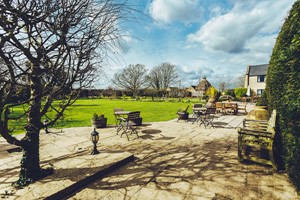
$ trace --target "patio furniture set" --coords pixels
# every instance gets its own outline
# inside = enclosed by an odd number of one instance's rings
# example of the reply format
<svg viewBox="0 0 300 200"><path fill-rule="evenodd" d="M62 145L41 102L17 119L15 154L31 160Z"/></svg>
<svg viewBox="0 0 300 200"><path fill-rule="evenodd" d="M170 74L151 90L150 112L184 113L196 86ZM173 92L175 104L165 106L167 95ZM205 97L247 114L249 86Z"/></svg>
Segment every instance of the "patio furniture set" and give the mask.
<svg viewBox="0 0 300 200"><path fill-rule="evenodd" d="M244 119L242 127L238 128L238 158L239 162L244 162L245 160L249 160L258 163L272 166L276 171L278 168L274 158L274 142L275 138L276 110L273 110L271 117L267 120L260 120ZM216 103L216 107L204 107L200 104L194 104L192 109L194 119L193 123L200 122L199 127L203 124L206 128L210 126L214 128L213 121L215 117L215 114L223 113L224 114L236 114L240 110L247 114L246 105L243 104L222 102ZM186 121L188 118L184 117L183 113L178 113L177 111L178 117L177 121L182 119ZM187 112L188 107L186 109L186 114Z"/></svg>
<svg viewBox="0 0 300 200"><path fill-rule="evenodd" d="M117 130L117 135L121 132L120 136L122 137L123 134L125 134L129 142L129 138L128 134L136 134L137 138L139 138L139 136L137 130L137 126L140 126L142 123L142 117L140 117L140 111L125 111L121 108L116 108L114 109L115 121L115 126Z"/></svg>
<svg viewBox="0 0 300 200"><path fill-rule="evenodd" d="M246 115L247 113L246 108L246 104L245 103L235 102L218 102L215 104L209 104L209 103L204 106L201 105L203 104L193 104L193 109L192 107L194 122L192 123L199 122L201 127L202 123L205 127L205 128L209 126L214 127L213 122L213 121L215 114L232 114L237 115L238 111L243 111ZM188 121L189 114L187 110L189 107L188 105L187 107L184 111L177 112L178 117L177 121L182 120Z"/></svg>
<svg viewBox="0 0 300 200"><path fill-rule="evenodd" d="M256 120L244 119L242 127L238 128L238 158L239 162L243 162L247 160L267 165L271 165L274 169L278 169L274 159L273 145L274 145L275 134L276 110L273 110L272 114L269 120ZM239 107L239 103L229 103L225 102L221 104L216 104L216 107L204 106L203 108L201 104L194 104L192 109L194 119L193 123L198 122L200 127L203 124L206 128L210 126L214 128L213 121L215 117L215 114L237 114ZM121 108L115 108L114 113L116 122L117 136L120 132L121 138L124 133L129 141L129 134L136 134L137 138L139 138L137 127L142 124L142 117L140 117L140 111L125 111ZM187 121L188 117L188 111L189 105L186 109L177 112L178 116L177 120L183 120ZM246 111L246 106L241 104L241 110Z"/></svg>

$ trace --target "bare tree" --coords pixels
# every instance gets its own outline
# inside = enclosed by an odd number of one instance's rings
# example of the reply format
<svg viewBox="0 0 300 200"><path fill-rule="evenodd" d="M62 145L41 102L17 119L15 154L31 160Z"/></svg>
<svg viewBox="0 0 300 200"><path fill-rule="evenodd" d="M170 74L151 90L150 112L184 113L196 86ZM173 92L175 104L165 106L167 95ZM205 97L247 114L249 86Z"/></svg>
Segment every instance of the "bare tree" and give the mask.
<svg viewBox="0 0 300 200"><path fill-rule="evenodd" d="M147 80L151 87L152 87L157 90L160 90L162 87L161 83L162 75L160 69L159 71L159 67L156 67L152 69L147 76Z"/></svg>
<svg viewBox="0 0 300 200"><path fill-rule="evenodd" d="M165 89L166 89L172 85L177 83L178 77L176 70L175 65L174 65L170 63L163 63L159 66L162 76L162 81L161 79L162 84L162 88Z"/></svg>
<svg viewBox="0 0 300 200"><path fill-rule="evenodd" d="M238 75L234 81L235 83L235 86L241 88L245 87L245 75L240 75L239 76Z"/></svg>
<svg viewBox="0 0 300 200"><path fill-rule="evenodd" d="M224 92L226 89L226 83L224 81L220 81L218 87L219 85L219 90L220 92Z"/></svg>
<svg viewBox="0 0 300 200"><path fill-rule="evenodd" d="M178 79L177 71L176 70L175 65L168 63L163 63L158 66L152 69L147 77L147 79L150 85L155 89L159 90L164 89L164 90L171 86L176 84Z"/></svg>
<svg viewBox="0 0 300 200"><path fill-rule="evenodd" d="M130 64L129 66L124 69L123 70L121 73L116 73L114 76L113 83L117 86L123 89L128 90L132 92L134 97L136 97L139 89L141 89L143 85L144 86L146 82L146 78L147 70L145 66L141 64L138 64L134 65Z"/></svg>
<svg viewBox="0 0 300 200"><path fill-rule="evenodd" d="M132 16L125 2L109 0L42 0L38 1L26 0L1 0L0 5L0 56L2 60L0 74L0 133L9 143L22 147L23 151L20 174L18 184L25 185L40 178L44 172L39 165L39 134L41 129L54 124L59 119L63 116L64 111L76 100L80 89L86 88L92 83L100 63L108 52L118 47L122 31L119 25L120 21ZM25 137L20 140L13 136L10 127L14 120L25 118L24 123ZM13 94L17 96L20 89L30 90L29 97L12 103ZM14 107L22 107L24 112L9 114ZM45 119L49 120L47 124L41 123ZM49 116L49 111L56 114Z"/></svg>

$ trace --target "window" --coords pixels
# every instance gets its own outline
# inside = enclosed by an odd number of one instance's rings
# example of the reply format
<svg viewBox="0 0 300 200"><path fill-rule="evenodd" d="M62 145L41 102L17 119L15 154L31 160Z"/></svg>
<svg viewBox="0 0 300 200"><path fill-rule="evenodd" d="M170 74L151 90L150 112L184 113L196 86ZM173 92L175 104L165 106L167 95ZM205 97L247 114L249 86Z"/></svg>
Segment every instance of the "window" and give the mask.
<svg viewBox="0 0 300 200"><path fill-rule="evenodd" d="M260 75L258 76L257 77L257 82L265 82L265 75Z"/></svg>
<svg viewBox="0 0 300 200"><path fill-rule="evenodd" d="M264 91L264 89L257 89L257 96L261 96Z"/></svg>

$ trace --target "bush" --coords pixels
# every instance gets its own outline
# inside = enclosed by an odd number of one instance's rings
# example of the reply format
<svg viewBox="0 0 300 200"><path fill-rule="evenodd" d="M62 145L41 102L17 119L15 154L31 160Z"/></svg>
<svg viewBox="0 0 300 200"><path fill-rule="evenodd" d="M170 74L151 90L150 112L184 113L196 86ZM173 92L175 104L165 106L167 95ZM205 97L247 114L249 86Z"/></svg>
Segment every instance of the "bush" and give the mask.
<svg viewBox="0 0 300 200"><path fill-rule="evenodd" d="M277 109L278 115L278 125L277 129L282 139L283 149L283 153L286 170L290 178L299 191L300 189L300 121L299 123L300 115L300 67L300 1L298 0L294 3L287 19L282 27L273 50L267 74L266 89L268 101L271 109Z"/></svg>
<svg viewBox="0 0 300 200"><path fill-rule="evenodd" d="M259 106L268 106L268 104L267 93L265 92L263 92L262 95L258 100L256 105Z"/></svg>
<svg viewBox="0 0 300 200"><path fill-rule="evenodd" d="M225 93L224 91L225 95L229 95L233 97L235 97L235 94L234 89L227 89L226 91L225 89Z"/></svg>
<svg viewBox="0 0 300 200"><path fill-rule="evenodd" d="M246 96L247 90L247 88L235 88L234 91L236 97L239 98Z"/></svg>
<svg viewBox="0 0 300 200"><path fill-rule="evenodd" d="M210 86L207 91L206 94L206 95L210 97L215 98L218 92L213 86Z"/></svg>

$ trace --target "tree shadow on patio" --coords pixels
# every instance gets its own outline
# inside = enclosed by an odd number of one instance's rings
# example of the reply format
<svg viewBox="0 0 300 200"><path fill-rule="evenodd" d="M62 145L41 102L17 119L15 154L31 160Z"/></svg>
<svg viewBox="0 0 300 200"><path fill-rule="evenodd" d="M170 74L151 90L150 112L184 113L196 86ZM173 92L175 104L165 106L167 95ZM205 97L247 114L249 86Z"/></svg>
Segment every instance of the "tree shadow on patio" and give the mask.
<svg viewBox="0 0 300 200"><path fill-rule="evenodd" d="M184 195L202 195L194 191L200 190L204 192L213 193L217 195L231 199L240 199L253 197L253 191L257 191L254 194L258 199L262 198L275 199L280 195L284 194L283 182L275 182L280 174L276 172L271 168L253 164L240 164L237 160L237 150L235 141L227 141L223 138L199 145L197 144L192 145L180 144L173 145L172 143L166 144L163 149L156 146L147 145L147 149L151 148L151 153L141 159L129 164L118 171L109 175L105 178L94 183L88 186L89 189L104 191L106 190L113 191L117 190L123 194L125 198L130 198L135 195L141 190L146 188L151 190L173 192ZM275 192L273 193L268 190L271 186ZM184 188L180 187L181 184L187 185ZM124 148L130 152L133 148L128 149Z"/></svg>
<svg viewBox="0 0 300 200"><path fill-rule="evenodd" d="M170 140L176 138L174 137L167 137L162 134L159 134L163 131L156 129L149 129L145 130L142 130L143 135L140 136L140 138L147 140L147 139L152 140Z"/></svg>

